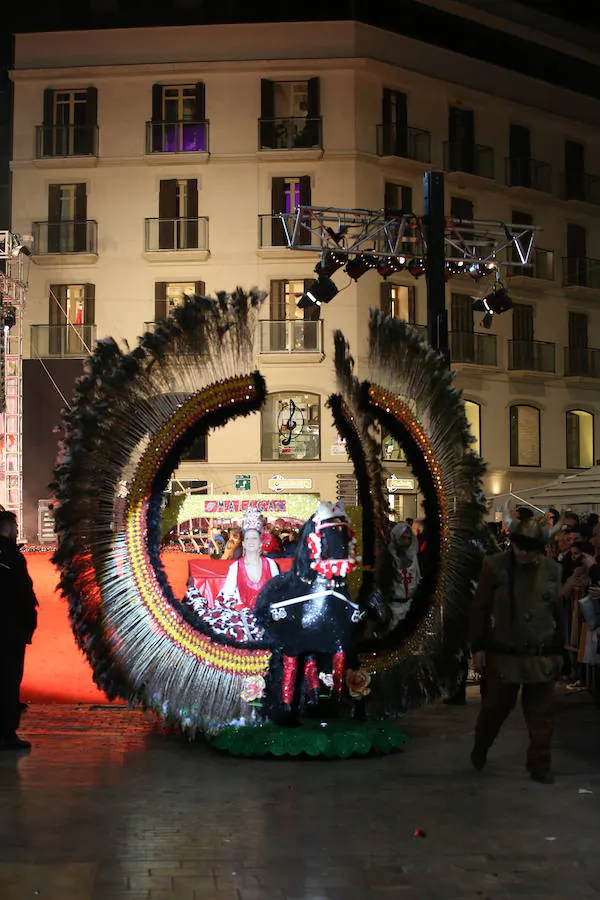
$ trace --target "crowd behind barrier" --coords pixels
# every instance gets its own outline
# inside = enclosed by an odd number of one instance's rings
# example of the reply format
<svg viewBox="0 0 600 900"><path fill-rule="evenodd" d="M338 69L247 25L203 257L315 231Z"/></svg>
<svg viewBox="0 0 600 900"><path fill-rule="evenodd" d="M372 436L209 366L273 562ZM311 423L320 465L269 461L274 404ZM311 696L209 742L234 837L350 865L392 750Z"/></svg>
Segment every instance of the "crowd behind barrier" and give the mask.
<svg viewBox="0 0 600 900"><path fill-rule="evenodd" d="M566 635L562 681L569 692L589 692L600 701L600 517L595 513L580 515L568 510L561 513L556 508L550 508L542 515L548 531L546 555L556 560L561 569L561 607ZM506 522L488 524L490 534L500 550L506 549L510 543L509 528ZM540 512L521 505L512 512L515 517L541 517Z"/></svg>

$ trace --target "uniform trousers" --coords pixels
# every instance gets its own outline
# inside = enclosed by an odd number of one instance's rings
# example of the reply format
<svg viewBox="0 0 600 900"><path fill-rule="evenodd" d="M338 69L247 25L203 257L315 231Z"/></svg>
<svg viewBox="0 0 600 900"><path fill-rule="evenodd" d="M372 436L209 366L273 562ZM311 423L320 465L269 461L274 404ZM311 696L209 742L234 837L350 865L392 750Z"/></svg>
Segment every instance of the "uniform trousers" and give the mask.
<svg viewBox="0 0 600 900"><path fill-rule="evenodd" d="M23 675L26 644L21 642L7 642L0 640L0 738L14 735L19 726L21 714L20 699L20 687Z"/></svg>
<svg viewBox="0 0 600 900"><path fill-rule="evenodd" d="M554 681L522 684L505 682L495 673L487 673L485 691L482 697L481 706L475 729L475 749L485 754L493 744L502 725L515 706L520 688L522 709L529 734L529 744L526 761L526 768L531 772L542 772L550 770L551 758L551 745L554 721Z"/></svg>

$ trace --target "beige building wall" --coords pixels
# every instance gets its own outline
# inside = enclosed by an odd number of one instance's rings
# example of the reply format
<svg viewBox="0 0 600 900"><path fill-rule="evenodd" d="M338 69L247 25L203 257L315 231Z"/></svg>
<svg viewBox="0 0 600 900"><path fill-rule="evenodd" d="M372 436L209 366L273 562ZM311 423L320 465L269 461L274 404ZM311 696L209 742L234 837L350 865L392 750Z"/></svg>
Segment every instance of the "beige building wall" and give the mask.
<svg viewBox="0 0 600 900"><path fill-rule="evenodd" d="M132 342L154 318L154 283L204 281L208 292L256 285L268 291L271 280L310 278L318 255L258 245L259 216L271 213L271 178L310 176L314 206L381 208L386 180L412 187L415 213L422 213L422 179L427 168L443 168L449 104L475 110L477 143L494 148L494 179L461 173L446 174L447 211L452 195L472 200L476 218L510 221L513 210L528 211L542 228L537 245L554 253L554 279L516 278L507 283L513 300L534 305L535 340L556 344L556 374L512 372L507 369L512 313L495 318L492 331L497 337L497 366L454 365L465 398L481 404L481 450L490 467L485 486L492 495L545 482L566 471L565 414L571 408L593 413L596 441L600 433L600 379L564 376L563 349L568 343L568 311L589 315L589 347L600 347L600 290L562 287L562 265L567 221L587 228L587 257L600 258L599 206L559 199L565 138L583 142L589 166L598 155L600 140L592 124L600 112L599 103L403 37L353 23L320 23L318 28L300 24L257 26L210 26L17 36L13 167L13 231L29 233L33 223L47 220L49 184L86 183L88 219L98 222L98 254L34 254L26 319L27 326L48 324L50 284L94 283L96 337L109 335ZM217 493L233 492L234 474L251 473L254 490L269 493L268 481L274 474L311 479L310 491L334 497L337 475L352 472L340 450L325 402L334 387L331 333L338 327L344 332L364 374L369 307L380 304L380 278L373 272L346 287L347 277L339 272L334 279L342 291L322 312L324 339L323 353L256 354L270 391L309 392L321 396L320 460L261 460L260 416L233 423L209 436L207 463L184 463L182 477L206 479ZM319 77L324 149L257 150L261 80L302 81ZM152 84L190 84L204 82L211 153L145 154L145 124L151 117ZM86 88L90 84L98 89L98 157L36 159L34 129L42 123L44 89ZM147 251L143 220L157 217L159 182L175 178L198 180L198 215L208 218L208 250ZM392 88L408 94L409 126L431 132L432 164L377 155L376 128L381 123L382 88ZM554 186L552 194L504 185L510 123L531 127L533 156L552 163ZM541 415L541 467L509 466L509 407L517 402L538 407ZM426 324L426 282L401 273L392 280L416 289L416 323ZM477 286L469 277L451 279L446 293L477 294ZM406 475L401 462L389 463L389 471ZM27 328L24 352L31 353ZM475 331L486 333L475 316ZM269 319L268 301L260 315Z"/></svg>

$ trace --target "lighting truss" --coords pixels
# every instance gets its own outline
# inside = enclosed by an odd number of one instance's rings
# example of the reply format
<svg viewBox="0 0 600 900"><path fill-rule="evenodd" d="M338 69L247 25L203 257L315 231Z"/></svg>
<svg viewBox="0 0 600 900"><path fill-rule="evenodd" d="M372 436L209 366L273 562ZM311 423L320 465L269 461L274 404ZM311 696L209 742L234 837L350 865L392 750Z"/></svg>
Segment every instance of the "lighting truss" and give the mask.
<svg viewBox="0 0 600 900"><path fill-rule="evenodd" d="M279 214L290 250L319 251L329 250L349 256L353 254L365 254L377 259L393 256L408 256L412 258L425 258L427 251L426 228L425 219L411 212L306 206L299 206L293 214ZM540 230L537 226L506 223L495 220L471 220L446 218L445 227L446 263L492 264L496 267L531 267L536 232Z"/></svg>
<svg viewBox="0 0 600 900"><path fill-rule="evenodd" d="M2 449L0 453L0 505L16 514L20 528L23 528L22 418L22 389L23 316L27 297L29 258L23 251L26 238L6 230L0 230L0 339L3 368L2 377L2 402L0 410L0 435L2 439Z"/></svg>

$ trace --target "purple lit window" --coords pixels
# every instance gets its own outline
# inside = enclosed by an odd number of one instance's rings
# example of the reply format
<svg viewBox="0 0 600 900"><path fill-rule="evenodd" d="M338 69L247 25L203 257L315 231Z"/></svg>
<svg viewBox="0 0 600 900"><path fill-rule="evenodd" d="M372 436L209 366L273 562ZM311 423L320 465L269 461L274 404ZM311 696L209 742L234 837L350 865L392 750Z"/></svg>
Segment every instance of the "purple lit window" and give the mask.
<svg viewBox="0 0 600 900"><path fill-rule="evenodd" d="M285 182L284 187L284 208L283 212L290 214L294 213L296 209L301 203L300 194L300 182L297 180L290 180Z"/></svg>
<svg viewBox="0 0 600 900"><path fill-rule="evenodd" d="M154 124L154 149L160 152L207 152L207 123L203 122L197 123L185 123L180 122L174 123Z"/></svg>

